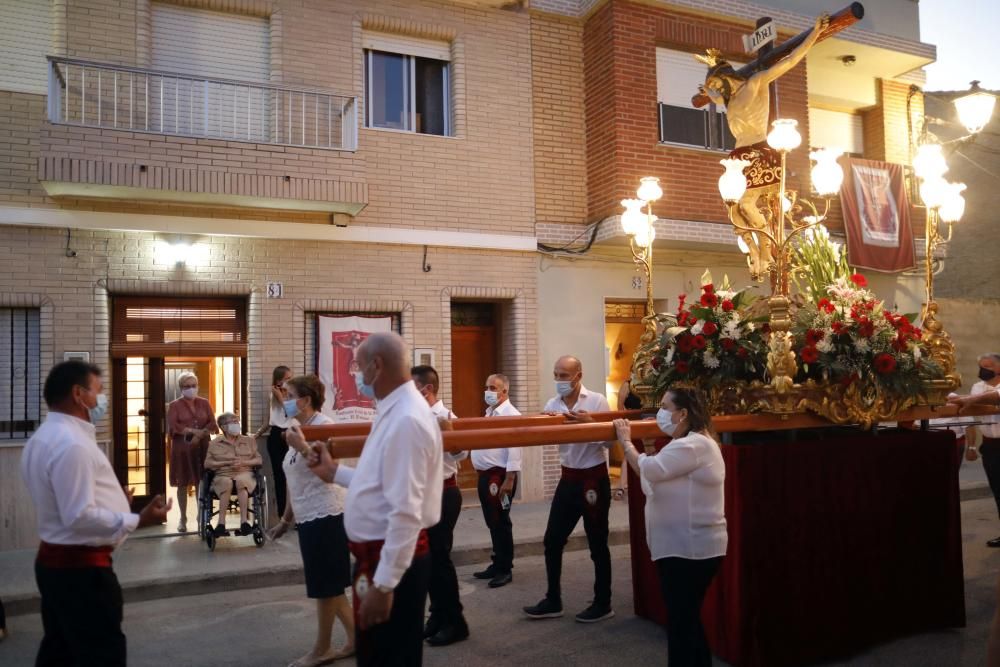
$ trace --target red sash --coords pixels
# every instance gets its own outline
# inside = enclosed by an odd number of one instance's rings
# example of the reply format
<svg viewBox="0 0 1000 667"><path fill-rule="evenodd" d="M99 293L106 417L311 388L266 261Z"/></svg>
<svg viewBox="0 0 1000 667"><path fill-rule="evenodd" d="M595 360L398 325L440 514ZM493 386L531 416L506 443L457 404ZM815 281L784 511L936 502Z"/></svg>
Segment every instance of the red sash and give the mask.
<svg viewBox="0 0 1000 667"><path fill-rule="evenodd" d="M603 463L592 467L583 469L569 468L562 465L561 472L562 479L575 482L584 482L598 480L604 477L608 477L608 471L607 464Z"/></svg>
<svg viewBox="0 0 1000 667"><path fill-rule="evenodd" d="M443 483L444 488L454 487L457 488L458 486L457 475L452 475L452 476L444 479L444 485Z"/></svg>
<svg viewBox="0 0 1000 667"><path fill-rule="evenodd" d="M52 544L42 541L39 546L36 562L43 567L54 569L87 568L91 567L108 568L112 567L111 553L115 547L109 546L93 546Z"/></svg>
<svg viewBox="0 0 1000 667"><path fill-rule="evenodd" d="M603 512L606 517L610 501L610 495L605 499L602 487L602 481L608 480L608 467L603 463L590 468L580 469L562 467L562 479L571 482L581 485L584 503L584 511L593 518L599 518Z"/></svg>

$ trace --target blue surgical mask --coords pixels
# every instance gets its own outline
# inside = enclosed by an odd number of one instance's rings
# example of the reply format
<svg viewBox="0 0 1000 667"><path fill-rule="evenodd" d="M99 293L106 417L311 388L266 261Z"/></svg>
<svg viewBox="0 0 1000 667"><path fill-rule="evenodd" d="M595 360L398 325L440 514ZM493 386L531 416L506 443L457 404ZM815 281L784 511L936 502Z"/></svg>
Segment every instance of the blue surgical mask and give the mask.
<svg viewBox="0 0 1000 667"><path fill-rule="evenodd" d="M484 400L487 405L491 407L495 406L498 401L498 392L487 390L484 393Z"/></svg>
<svg viewBox="0 0 1000 667"><path fill-rule="evenodd" d="M564 397L573 392L573 381L564 381L556 380L555 383L555 388L557 393L560 397Z"/></svg>
<svg viewBox="0 0 1000 667"><path fill-rule="evenodd" d="M354 375L357 390L359 394L370 399L376 399L374 385L372 384L365 383L363 371L356 371Z"/></svg>
<svg viewBox="0 0 1000 667"><path fill-rule="evenodd" d="M300 410L297 403L298 399L288 399L283 402L284 408L285 413L288 418L293 418L299 414Z"/></svg>
<svg viewBox="0 0 1000 667"><path fill-rule="evenodd" d="M107 413L108 399L105 393L96 394L97 402L94 407L88 408L88 412L91 423L95 424L103 418Z"/></svg>
<svg viewBox="0 0 1000 667"><path fill-rule="evenodd" d="M669 436L673 436L675 432L677 425L672 422L672 413L664 408L660 408L657 413L656 418L658 428L665 434Z"/></svg>

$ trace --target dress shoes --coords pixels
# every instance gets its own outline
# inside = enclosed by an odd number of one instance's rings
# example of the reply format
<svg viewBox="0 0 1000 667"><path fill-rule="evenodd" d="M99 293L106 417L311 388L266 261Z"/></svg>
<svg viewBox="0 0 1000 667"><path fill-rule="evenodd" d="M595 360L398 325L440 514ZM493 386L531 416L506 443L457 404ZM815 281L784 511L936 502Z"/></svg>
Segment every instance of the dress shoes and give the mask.
<svg viewBox="0 0 1000 667"><path fill-rule="evenodd" d="M494 566L492 564L483 571L476 572L472 575L477 579L482 579L487 580L492 579L498 574Z"/></svg>
<svg viewBox="0 0 1000 667"><path fill-rule="evenodd" d="M450 645L469 638L469 629L464 619L459 622L445 625L434 635L427 639L427 643L431 646L437 647Z"/></svg>
<svg viewBox="0 0 1000 667"><path fill-rule="evenodd" d="M498 588L506 585L512 582L512 572L506 572L504 573L499 573L490 580L488 586L491 588Z"/></svg>
<svg viewBox="0 0 1000 667"><path fill-rule="evenodd" d="M990 540L986 543L988 547L995 548L1000 548L1000 537L996 537L996 538Z"/></svg>

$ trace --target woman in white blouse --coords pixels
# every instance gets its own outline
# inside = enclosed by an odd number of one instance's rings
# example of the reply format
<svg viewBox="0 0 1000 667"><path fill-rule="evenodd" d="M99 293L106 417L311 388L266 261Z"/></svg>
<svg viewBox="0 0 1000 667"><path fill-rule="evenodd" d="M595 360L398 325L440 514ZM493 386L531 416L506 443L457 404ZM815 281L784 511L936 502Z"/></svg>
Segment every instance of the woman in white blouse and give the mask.
<svg viewBox="0 0 1000 667"><path fill-rule="evenodd" d="M272 476L274 484L278 515L283 515L286 504L286 481L282 463L287 453L288 448L283 435L292 419L285 415L284 402L287 398L284 384L294 376L287 366L281 365L273 368L271 385L268 395L269 412L267 421L255 432L255 437L259 438L267 433L267 449L272 468Z"/></svg>
<svg viewBox="0 0 1000 667"><path fill-rule="evenodd" d="M354 633L353 610L345 594L346 588L351 585L349 550L343 515L346 489L323 481L312 472L308 465L309 444L302 438L288 437L289 448L282 465L287 481L288 502L279 524L268 533L272 539L279 539L294 522L297 527L300 550L303 561L307 596L317 601L317 635L313 650L292 663L289 667L316 667L354 654ZM293 377L284 384L286 395L284 409L290 420L288 434L299 431L291 427L332 424L333 420L320 412L325 400L325 387L316 375ZM348 644L336 651L331 646L332 628L336 617L344 625Z"/></svg>
<svg viewBox="0 0 1000 667"><path fill-rule="evenodd" d="M666 391L657 415L657 425L672 440L655 455L640 454L631 442L629 421L620 419L614 421L618 440L624 448L626 460L639 476L646 497L645 518L648 547L659 572L662 595L667 609L668 662L671 667L710 667L712 659L700 618L701 607L708 587L718 571L727 546L727 532L724 511L724 487L725 467L720 448L713 436L707 407L700 391L684 388L676 388Z"/></svg>

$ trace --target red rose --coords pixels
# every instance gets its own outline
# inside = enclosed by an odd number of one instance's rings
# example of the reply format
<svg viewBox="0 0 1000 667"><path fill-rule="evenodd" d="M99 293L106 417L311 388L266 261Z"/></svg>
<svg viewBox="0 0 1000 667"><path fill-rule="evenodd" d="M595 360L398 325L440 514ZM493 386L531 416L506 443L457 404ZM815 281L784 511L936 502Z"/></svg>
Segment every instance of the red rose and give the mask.
<svg viewBox="0 0 1000 667"><path fill-rule="evenodd" d="M835 311L835 307L831 301L827 298L822 298L817 305L818 309L822 310L827 313L832 313Z"/></svg>
<svg viewBox="0 0 1000 667"><path fill-rule="evenodd" d="M819 352L815 347L807 346L801 350L800 357L803 362L807 364L816 362L819 358Z"/></svg>
<svg viewBox="0 0 1000 667"><path fill-rule="evenodd" d="M705 336L701 334L695 335L692 340L692 347L697 350L705 349L707 342Z"/></svg>
<svg viewBox="0 0 1000 667"><path fill-rule="evenodd" d="M896 369L897 363L895 359L891 354L885 353L881 353L874 358L873 364L877 372L881 374L887 374L892 372Z"/></svg>
<svg viewBox="0 0 1000 667"><path fill-rule="evenodd" d="M824 338L824 332L815 329L811 329L806 331L806 340L808 345L814 346Z"/></svg>
<svg viewBox="0 0 1000 667"><path fill-rule="evenodd" d="M831 324L831 327L834 333L839 335L845 333L846 329L845 325L842 322L836 321Z"/></svg>
<svg viewBox="0 0 1000 667"><path fill-rule="evenodd" d="M682 353L690 353L692 349L692 337L688 334L682 334L677 340L677 349Z"/></svg>
<svg viewBox="0 0 1000 667"><path fill-rule="evenodd" d="M869 311L873 311L876 305L875 301L869 301L864 303L864 305L865 309Z"/></svg>
<svg viewBox="0 0 1000 667"><path fill-rule="evenodd" d="M710 336L714 334L719 330L716 324L712 322L706 322L703 327L703 332L706 336Z"/></svg>
<svg viewBox="0 0 1000 667"><path fill-rule="evenodd" d="M743 347L739 347L737 352L739 357L744 358L748 357L749 355L749 351L745 348Z"/></svg>
<svg viewBox="0 0 1000 667"><path fill-rule="evenodd" d="M713 308L718 305L718 296L711 292L706 292L700 297L700 302L702 306Z"/></svg>
<svg viewBox="0 0 1000 667"><path fill-rule="evenodd" d="M683 360L680 360L675 363L675 368L678 373L687 373L689 370L689 366L687 362Z"/></svg>
<svg viewBox="0 0 1000 667"><path fill-rule="evenodd" d="M736 345L735 341L729 338L722 338L721 341L721 346L726 350L732 350Z"/></svg>
<svg viewBox="0 0 1000 667"><path fill-rule="evenodd" d="M858 325L858 330L860 335L866 338L871 338L874 334L874 323L866 318L860 318Z"/></svg>
<svg viewBox="0 0 1000 667"><path fill-rule="evenodd" d="M704 285L702 287L703 292L708 293L714 293L714 285L711 283Z"/></svg>
<svg viewBox="0 0 1000 667"><path fill-rule="evenodd" d="M730 300L726 299L722 301L722 308L724 312L731 312L734 308L734 303Z"/></svg>
<svg viewBox="0 0 1000 667"><path fill-rule="evenodd" d="M860 288L864 288L868 286L867 279L861 274L854 274L850 277L850 281L858 287Z"/></svg>

